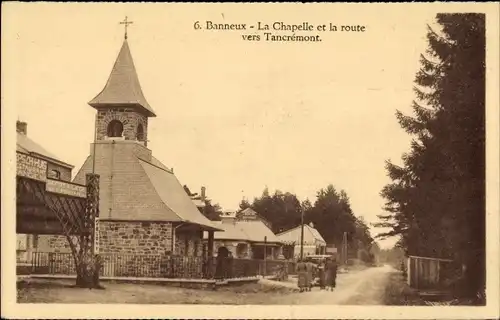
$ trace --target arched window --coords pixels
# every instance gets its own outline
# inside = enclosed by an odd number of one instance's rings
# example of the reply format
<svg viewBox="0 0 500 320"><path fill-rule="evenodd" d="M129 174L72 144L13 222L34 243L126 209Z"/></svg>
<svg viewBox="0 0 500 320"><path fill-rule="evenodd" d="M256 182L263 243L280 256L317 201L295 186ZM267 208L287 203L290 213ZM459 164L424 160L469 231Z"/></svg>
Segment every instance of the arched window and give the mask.
<svg viewBox="0 0 500 320"><path fill-rule="evenodd" d="M60 172L57 170L53 169L49 171L49 173L48 177L52 179L57 179L58 181L61 177L60 176Z"/></svg>
<svg viewBox="0 0 500 320"><path fill-rule="evenodd" d="M142 124L139 124L137 128L137 135L136 137L138 141L143 141L144 139L144 130Z"/></svg>
<svg viewBox="0 0 500 320"><path fill-rule="evenodd" d="M107 129L107 136L110 137L122 137L123 129L123 125L120 121L116 120L113 120L109 122Z"/></svg>

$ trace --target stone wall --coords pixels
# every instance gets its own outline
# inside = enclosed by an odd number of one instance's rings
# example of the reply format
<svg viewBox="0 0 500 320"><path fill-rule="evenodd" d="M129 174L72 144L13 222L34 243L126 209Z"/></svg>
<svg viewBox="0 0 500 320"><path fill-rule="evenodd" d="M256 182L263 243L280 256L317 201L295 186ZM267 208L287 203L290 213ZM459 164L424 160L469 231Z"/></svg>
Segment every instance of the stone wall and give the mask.
<svg viewBox="0 0 500 320"><path fill-rule="evenodd" d="M203 274L203 249L202 232L198 231L186 232L179 231L175 237L175 256L166 255L172 251L173 230L172 224L167 222L144 222L100 220L99 227L100 247L99 252L101 256L103 265L101 274L104 276L163 277L188 278L201 278ZM41 262L42 273L69 274L74 274L74 263L69 245L64 236L48 235L39 235L35 251L40 252Z"/></svg>
<svg viewBox="0 0 500 320"><path fill-rule="evenodd" d="M103 140L107 133L108 124L113 120L117 120L121 122L123 126L123 135L126 140L136 140L137 134L137 129L140 123L143 128L143 137L142 141L147 145L148 118L133 109L127 108L119 108L115 109L107 109L98 111L96 123L97 136L97 140Z"/></svg>
<svg viewBox="0 0 500 320"><path fill-rule="evenodd" d="M100 220L100 254L107 254L144 255L164 255L172 250L172 226L170 223L152 222L130 222L108 221ZM207 245L207 240L202 240L203 232L178 232L175 237L175 243L174 254L179 256L202 257L203 253L203 244ZM44 252L54 252L67 253L71 252L70 248L65 236L49 235L39 235L36 250ZM225 247L232 253L234 258L252 259L253 255L252 245L246 242L226 240L214 240L214 254L216 257L219 247ZM282 248L275 246L271 251L271 245L268 248L268 254L272 251L276 260L281 257L282 252ZM304 255L314 254L314 248L304 247Z"/></svg>
<svg viewBox="0 0 500 320"><path fill-rule="evenodd" d="M105 221L101 220L99 226L99 237L100 235L99 248L101 254L124 254L147 255L162 255L171 250L172 242L172 229L170 223L150 222L123 222ZM65 236L59 235L38 235L35 250L42 252L49 252L70 253L71 251L69 244Z"/></svg>
<svg viewBox="0 0 500 320"><path fill-rule="evenodd" d="M111 253L131 254L142 255L162 255L171 250L172 244L172 227L171 223L165 222L132 222L104 221L100 220L100 253L104 254Z"/></svg>
<svg viewBox="0 0 500 320"><path fill-rule="evenodd" d="M172 250L172 227L170 223L152 222L128 222L106 221L100 220L100 254L125 254L148 255L163 255ZM175 254L185 256L194 256L201 257L203 251L202 232L196 232L184 233L186 232L177 234L176 239ZM65 236L59 235L38 235L37 239L36 251L47 252L69 253L71 250L68 242Z"/></svg>

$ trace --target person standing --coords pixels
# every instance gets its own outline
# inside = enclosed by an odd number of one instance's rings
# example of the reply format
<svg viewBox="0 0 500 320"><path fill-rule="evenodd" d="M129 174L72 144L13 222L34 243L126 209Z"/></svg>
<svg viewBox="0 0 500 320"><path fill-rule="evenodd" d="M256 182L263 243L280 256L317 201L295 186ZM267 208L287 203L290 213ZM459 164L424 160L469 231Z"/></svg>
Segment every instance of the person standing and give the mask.
<svg viewBox="0 0 500 320"><path fill-rule="evenodd" d="M300 292L302 292L307 289L307 268L305 262L301 259L300 258L297 262L296 267L296 271L298 278L298 286L300 290Z"/></svg>
<svg viewBox="0 0 500 320"><path fill-rule="evenodd" d="M336 282L337 270L338 266L337 265L336 260L330 257L327 260L325 268L326 279L325 283L328 288L332 291L336 286Z"/></svg>
<svg viewBox="0 0 500 320"><path fill-rule="evenodd" d="M318 266L318 273L320 290L326 289L325 288L325 282L326 278L325 271L325 261L320 261L320 262Z"/></svg>
<svg viewBox="0 0 500 320"><path fill-rule="evenodd" d="M227 262L229 254L229 250L227 248L223 247L219 247L216 259L216 267L215 274L214 278L218 280L223 280L227 275L227 267L228 263Z"/></svg>
<svg viewBox="0 0 500 320"><path fill-rule="evenodd" d="M312 290L313 282L314 278L315 264L309 260L308 259L306 263L307 277L307 287L308 291L310 291Z"/></svg>

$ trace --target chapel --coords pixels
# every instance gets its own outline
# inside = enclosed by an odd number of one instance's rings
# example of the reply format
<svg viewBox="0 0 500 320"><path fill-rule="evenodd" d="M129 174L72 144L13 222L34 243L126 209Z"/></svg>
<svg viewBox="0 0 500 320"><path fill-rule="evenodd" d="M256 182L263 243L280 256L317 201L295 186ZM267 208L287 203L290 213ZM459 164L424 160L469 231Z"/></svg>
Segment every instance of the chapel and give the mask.
<svg viewBox="0 0 500 320"><path fill-rule="evenodd" d="M125 38L104 88L88 104L96 111L95 126L95 139L90 145L90 153L72 182L84 184L86 173L100 174L98 247L96 252L103 254L128 254L147 255L170 254L186 256L201 256L204 231L208 233L212 242L214 232L220 230L199 211L174 174L173 170L154 157L148 146L149 119L156 117L156 113L147 101L143 93L132 57L126 34Z"/></svg>

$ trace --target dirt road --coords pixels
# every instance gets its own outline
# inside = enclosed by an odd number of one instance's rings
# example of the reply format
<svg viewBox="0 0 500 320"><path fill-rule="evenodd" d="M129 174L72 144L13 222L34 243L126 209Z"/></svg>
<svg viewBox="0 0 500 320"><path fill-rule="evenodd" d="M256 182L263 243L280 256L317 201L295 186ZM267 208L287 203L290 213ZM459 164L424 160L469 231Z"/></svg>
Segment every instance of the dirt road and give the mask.
<svg viewBox="0 0 500 320"><path fill-rule="evenodd" d="M390 273L395 270L389 266L369 268L361 271L355 271L344 274L339 274L337 278L337 286L333 292L329 291L321 290L317 287L314 287L311 292L296 293L288 295L282 297L281 304L325 304L348 305L383 305L384 291ZM297 285L290 283L292 287Z"/></svg>
<svg viewBox="0 0 500 320"><path fill-rule="evenodd" d="M389 267L380 267L378 268L370 268L360 271L352 271L346 274L339 274L337 280L337 286L334 292L323 291L316 287L310 292L293 292L285 287L297 289L297 282L280 282L261 279L260 283L249 284L235 287L222 287L217 290L199 290L164 286L153 284L119 283L102 283L107 290L93 290L73 288L74 280L63 280L29 279L17 286L18 302L23 303L120 303L143 304L209 304L258 305L311 305L315 304L332 305L383 305L385 287L391 275L395 270Z"/></svg>

